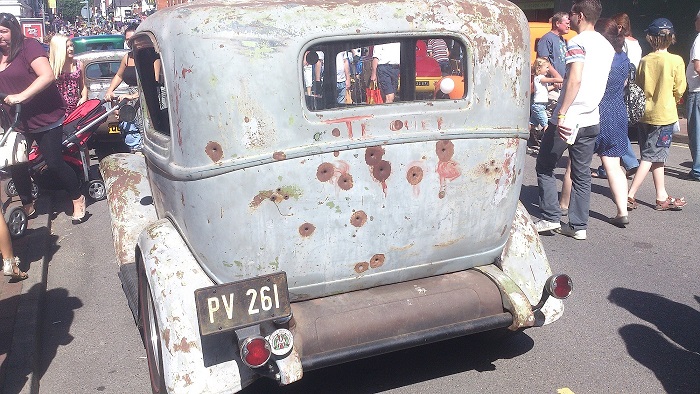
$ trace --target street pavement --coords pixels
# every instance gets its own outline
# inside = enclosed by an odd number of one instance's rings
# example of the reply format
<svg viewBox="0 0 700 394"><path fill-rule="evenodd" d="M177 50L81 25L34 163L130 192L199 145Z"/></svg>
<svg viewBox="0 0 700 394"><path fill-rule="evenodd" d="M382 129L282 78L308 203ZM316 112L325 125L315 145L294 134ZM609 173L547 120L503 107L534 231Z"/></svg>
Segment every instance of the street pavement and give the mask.
<svg viewBox="0 0 700 394"><path fill-rule="evenodd" d="M44 309L47 273L52 254L52 245L56 245L59 238L51 233L51 219L56 213L52 212L52 193L47 193L39 197L37 204L37 217L30 219L26 236L13 241L14 252L22 261L21 269L29 273L29 278L23 281L15 281L4 276L0 281L0 394L39 393L39 367L41 343L42 311ZM688 139L685 118L680 121L681 131L672 138L674 143L687 145ZM0 196L5 208L9 203L18 204L16 198L10 201L2 190ZM690 151L683 148L682 153L687 156L683 161L690 161ZM698 202L690 200L691 204Z"/></svg>

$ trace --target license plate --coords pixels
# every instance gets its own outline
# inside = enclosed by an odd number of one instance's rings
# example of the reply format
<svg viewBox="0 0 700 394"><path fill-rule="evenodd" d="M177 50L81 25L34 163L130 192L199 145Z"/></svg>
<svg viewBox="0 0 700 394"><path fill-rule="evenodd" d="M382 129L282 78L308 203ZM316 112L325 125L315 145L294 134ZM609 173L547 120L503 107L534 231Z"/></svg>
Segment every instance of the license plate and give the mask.
<svg viewBox="0 0 700 394"><path fill-rule="evenodd" d="M119 134L120 132L118 124L114 123L108 125L108 133L111 134Z"/></svg>
<svg viewBox="0 0 700 394"><path fill-rule="evenodd" d="M416 81L416 86L429 86L429 81Z"/></svg>
<svg viewBox="0 0 700 394"><path fill-rule="evenodd" d="M289 301L286 272L277 273L240 281L194 290L200 331L202 336L238 329L267 321L289 316L291 312L291 307Z"/></svg>

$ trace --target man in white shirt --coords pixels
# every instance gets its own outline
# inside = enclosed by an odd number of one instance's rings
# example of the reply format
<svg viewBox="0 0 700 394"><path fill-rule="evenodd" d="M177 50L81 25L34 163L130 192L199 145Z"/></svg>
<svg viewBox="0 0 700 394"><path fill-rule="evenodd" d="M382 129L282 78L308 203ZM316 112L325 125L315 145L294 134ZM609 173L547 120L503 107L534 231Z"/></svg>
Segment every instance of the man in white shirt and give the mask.
<svg viewBox="0 0 700 394"><path fill-rule="evenodd" d="M571 25L578 34L568 42L566 57L567 70L563 89L549 125L543 137L536 164L540 207L542 218L536 225L538 232L556 231L579 240L585 240L590 204L591 178L590 166L594 150L596 138L600 131L599 104L603 96L615 51L610 43L600 34L593 30L602 10L600 0L574 0L570 19ZM560 224L561 213L558 196L557 180L553 175L559 159L568 148L571 165L571 175L573 182L571 197L568 211L569 223L563 226ZM569 144L564 141L570 138L574 140Z"/></svg>
<svg viewBox="0 0 700 394"><path fill-rule="evenodd" d="M372 64L371 81L377 81L379 85L382 95L385 96L384 103L392 103L395 99L395 95L398 90L399 69L400 61L400 42L395 42L374 46Z"/></svg>
<svg viewBox="0 0 700 394"><path fill-rule="evenodd" d="M688 175L688 180L700 181L700 35L698 33L691 48L689 60L686 72L686 78L688 86L687 107L687 128L689 139L689 147L691 152L692 162L692 167ZM700 34L700 10L695 19L695 29Z"/></svg>

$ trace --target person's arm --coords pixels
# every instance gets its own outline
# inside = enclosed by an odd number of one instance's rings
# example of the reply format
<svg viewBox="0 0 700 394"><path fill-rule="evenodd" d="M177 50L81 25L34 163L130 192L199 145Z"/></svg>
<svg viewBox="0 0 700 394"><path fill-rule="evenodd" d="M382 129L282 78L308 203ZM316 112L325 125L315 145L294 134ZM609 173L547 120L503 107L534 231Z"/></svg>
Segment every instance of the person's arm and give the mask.
<svg viewBox="0 0 700 394"><path fill-rule="evenodd" d="M19 104L28 102L38 94L49 86L55 81L55 77L47 57L39 56L32 61L30 65L37 78L23 91L17 94L8 95L5 99L5 103L9 105Z"/></svg>
<svg viewBox="0 0 700 394"><path fill-rule="evenodd" d="M548 83L552 83L559 84L563 83L563 80L556 71L557 70L552 69L554 75L555 74L557 75L554 77L544 77L540 79L543 84Z"/></svg>
<svg viewBox="0 0 700 394"><path fill-rule="evenodd" d="M560 97L561 106L559 111L558 126L560 138L565 139L571 134L571 130L567 127L564 126L566 114L569 108L574 101L580 89L582 74L584 63L582 62L573 62L568 65L567 75L567 79L565 84L564 97Z"/></svg>
<svg viewBox="0 0 700 394"><path fill-rule="evenodd" d="M77 62L76 66L81 70L79 82L79 84L81 92L81 97L79 101L78 102L78 106L86 101L87 101L88 90L85 81L85 76L83 71L81 62Z"/></svg>
<svg viewBox="0 0 700 394"><path fill-rule="evenodd" d="M376 81L377 79L377 75L378 58L374 57L372 59L372 67L370 80L372 81Z"/></svg>
<svg viewBox="0 0 700 394"><path fill-rule="evenodd" d="M563 76L559 74L557 70L553 67L550 67L549 72L551 76L551 78L558 79L558 81L551 83L554 83L554 88L559 89L559 90L562 88L563 84Z"/></svg>
<svg viewBox="0 0 700 394"><path fill-rule="evenodd" d="M112 100L115 96L114 97L113 91L120 85L123 80L123 74L127 65L128 57L127 53L122 59L120 66L117 72L111 81L110 85L105 94L104 100L108 101Z"/></svg>
<svg viewBox="0 0 700 394"><path fill-rule="evenodd" d="M673 92L676 103L680 102L684 93L687 88L687 84L685 70L685 63L681 60L679 64L675 73L674 80L674 85Z"/></svg>
<svg viewBox="0 0 700 394"><path fill-rule="evenodd" d="M694 59L692 60L693 64L693 68L697 75L700 76L700 59Z"/></svg>
<svg viewBox="0 0 700 394"><path fill-rule="evenodd" d="M344 65L344 71L346 79L345 82L346 88L350 88L351 84L350 69L349 60L346 58L343 59Z"/></svg>

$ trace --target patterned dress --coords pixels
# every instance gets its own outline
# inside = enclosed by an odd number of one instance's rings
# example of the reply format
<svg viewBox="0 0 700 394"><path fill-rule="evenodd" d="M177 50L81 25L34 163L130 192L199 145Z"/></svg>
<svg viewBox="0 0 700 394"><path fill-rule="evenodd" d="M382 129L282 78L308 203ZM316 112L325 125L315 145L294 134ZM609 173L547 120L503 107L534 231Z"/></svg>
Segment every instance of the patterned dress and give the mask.
<svg viewBox="0 0 700 394"><path fill-rule="evenodd" d="M615 53L609 75L605 92L599 105L600 115L600 133L596 139L595 152L601 156L612 157L621 157L626 153L627 147L628 120L627 112L624 100L624 91L629 72L630 62L625 52Z"/></svg>
<svg viewBox="0 0 700 394"><path fill-rule="evenodd" d="M77 104L81 97L81 89L82 73L80 64L76 64L76 70L68 73L60 73L57 79L56 83L59 90L67 105L66 110L66 116L76 109Z"/></svg>

